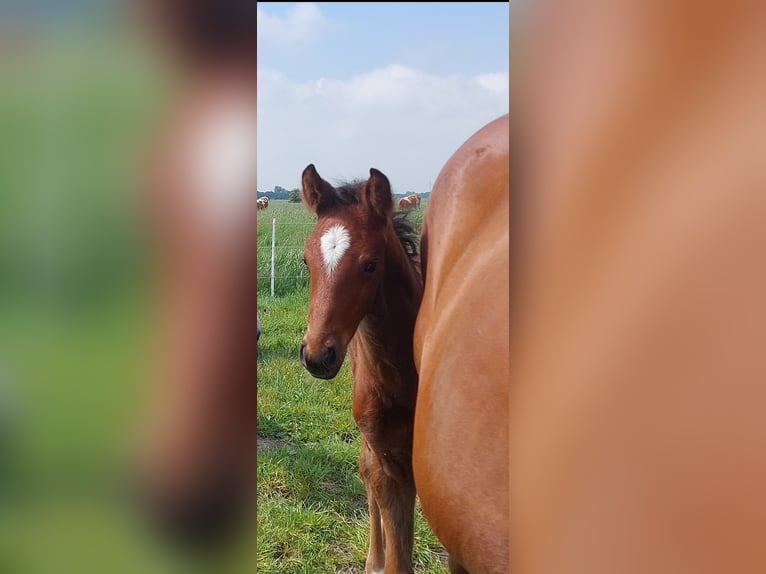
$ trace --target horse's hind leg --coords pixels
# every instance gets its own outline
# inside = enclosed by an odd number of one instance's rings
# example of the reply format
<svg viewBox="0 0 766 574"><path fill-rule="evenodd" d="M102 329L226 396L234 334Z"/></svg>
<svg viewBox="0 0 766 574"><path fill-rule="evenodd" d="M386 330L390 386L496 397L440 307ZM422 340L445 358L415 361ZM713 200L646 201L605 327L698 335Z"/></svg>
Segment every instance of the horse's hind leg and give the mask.
<svg viewBox="0 0 766 574"><path fill-rule="evenodd" d="M372 471L374 454L370 450L365 440L363 438L359 460L359 469L367 496L370 520L370 535L368 552L365 565L365 574L381 574L384 570L385 558L384 543L380 508L378 504L372 483Z"/></svg>

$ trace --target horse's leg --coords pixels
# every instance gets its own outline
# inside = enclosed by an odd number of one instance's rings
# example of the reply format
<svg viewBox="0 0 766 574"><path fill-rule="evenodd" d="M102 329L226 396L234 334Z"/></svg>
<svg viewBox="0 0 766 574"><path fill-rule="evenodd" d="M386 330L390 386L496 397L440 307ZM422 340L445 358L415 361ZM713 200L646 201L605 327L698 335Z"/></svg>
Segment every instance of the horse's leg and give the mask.
<svg viewBox="0 0 766 574"><path fill-rule="evenodd" d="M368 552L365 565L365 574L378 574L383 572L385 561L385 553L380 508L376 498L375 490L373 486L373 473L372 468L375 464L373 460L374 456L364 438L362 440L359 461L359 469L367 496L370 521L370 534Z"/></svg>
<svg viewBox="0 0 766 574"><path fill-rule="evenodd" d="M412 557L414 538L414 524L415 488L414 483L411 478L404 480L385 472L383 466L376 457L376 463L372 470L375 476L373 483L377 500L379 504L386 544L386 551L385 574L413 574Z"/></svg>

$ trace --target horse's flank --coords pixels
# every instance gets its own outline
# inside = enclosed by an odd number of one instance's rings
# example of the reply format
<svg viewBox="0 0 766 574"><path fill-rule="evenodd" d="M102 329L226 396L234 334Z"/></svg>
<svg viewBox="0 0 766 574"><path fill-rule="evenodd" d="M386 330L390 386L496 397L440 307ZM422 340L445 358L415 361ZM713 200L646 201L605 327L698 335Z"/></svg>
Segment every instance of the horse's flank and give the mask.
<svg viewBox="0 0 766 574"><path fill-rule="evenodd" d="M420 376L413 449L413 463L418 494L425 516L450 555L452 571L507 573L509 560L508 519L509 257L509 120L505 115L484 127L467 141L445 165L435 183L426 211L421 245L425 286L414 338L415 356ZM463 207L470 197L470 211Z"/></svg>

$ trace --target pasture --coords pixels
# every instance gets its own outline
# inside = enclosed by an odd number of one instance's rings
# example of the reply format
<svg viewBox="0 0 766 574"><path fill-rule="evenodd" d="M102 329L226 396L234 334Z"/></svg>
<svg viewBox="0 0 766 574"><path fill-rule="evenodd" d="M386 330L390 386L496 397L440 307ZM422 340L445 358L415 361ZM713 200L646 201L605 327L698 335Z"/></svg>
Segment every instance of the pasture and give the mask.
<svg viewBox="0 0 766 574"><path fill-rule="evenodd" d="M300 573L363 572L369 527L366 496L356 468L361 436L351 416L351 375L347 360L336 378L329 380L313 379L298 362L298 349L305 327L308 296L308 282L302 262L302 245L313 224L313 218L302 204L272 201L267 209L259 212L258 246L259 270L258 306L263 329L259 345L258 378L258 521L257 552L258 571L266 573ZM416 519L414 564L417 572L434 573L446 571L445 554L416 506ZM269 295L268 271L270 266L272 218L277 218L277 277L275 298ZM425 204L409 216L420 226Z"/></svg>

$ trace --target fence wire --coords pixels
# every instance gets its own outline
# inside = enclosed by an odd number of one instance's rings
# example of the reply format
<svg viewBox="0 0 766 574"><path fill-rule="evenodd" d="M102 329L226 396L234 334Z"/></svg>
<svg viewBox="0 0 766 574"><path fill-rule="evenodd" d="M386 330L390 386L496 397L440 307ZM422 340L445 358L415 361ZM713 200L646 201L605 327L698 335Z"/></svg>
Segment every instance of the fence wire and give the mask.
<svg viewBox="0 0 766 574"><path fill-rule="evenodd" d="M304 248L304 243L298 244L293 243L285 244L279 244L279 228L296 227L302 228L314 227L316 223L286 222L274 221L274 218L269 218L268 222L263 220L260 224L267 228L272 232L265 245L261 245L261 249L270 254L266 263L267 268L258 268L258 285L262 286L264 282L271 283L275 286L269 293L275 297L278 291L284 292L284 280L292 281L298 287L308 284L309 277L308 273L279 273L279 266L295 267L300 256L292 257L284 255L293 252L300 255ZM286 238L287 242L291 239L295 240L295 233L290 237ZM280 281L283 285L281 290L279 286ZM261 261L262 266L265 261ZM274 269L272 274L272 265Z"/></svg>
<svg viewBox="0 0 766 574"><path fill-rule="evenodd" d="M278 291L290 293L293 289L284 286L284 281L293 281L295 289L308 285L309 276L307 272L294 273L300 268L299 257L291 257L285 253L295 252L299 253L303 251L305 244L279 244L279 230L290 227L301 228L314 227L316 222L281 222L272 216L265 213L258 223L268 229L274 239L274 244L269 237L260 247L264 252L268 252L269 256L260 261L259 265L267 264L268 268L258 268L258 285L261 290L262 281L273 282L274 288L269 293L275 297ZM294 233L285 237L285 241L296 240L301 233ZM279 266L288 268L283 270L283 274L279 274ZM282 289L277 285L282 281ZM275 269L272 275L272 265Z"/></svg>

